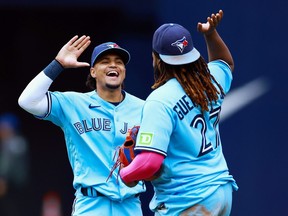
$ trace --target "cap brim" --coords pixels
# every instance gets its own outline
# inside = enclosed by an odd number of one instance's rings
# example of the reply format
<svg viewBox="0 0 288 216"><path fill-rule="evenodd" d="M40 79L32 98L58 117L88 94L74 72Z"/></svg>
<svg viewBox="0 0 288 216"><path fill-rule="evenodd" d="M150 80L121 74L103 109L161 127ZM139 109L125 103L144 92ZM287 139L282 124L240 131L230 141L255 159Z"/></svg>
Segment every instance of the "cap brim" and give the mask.
<svg viewBox="0 0 288 216"><path fill-rule="evenodd" d="M177 65L188 64L193 62L200 58L200 54L196 48L194 48L189 52L185 54L179 55L170 56L172 55L163 55L161 54L159 55L162 60L166 63L172 65Z"/></svg>
<svg viewBox="0 0 288 216"><path fill-rule="evenodd" d="M110 48L102 51L98 53L97 57L96 55L92 63L91 64L92 67L100 57L108 53L115 53L119 55L122 59L125 65L129 63L130 59L130 55L128 51L122 48L118 48L120 47L116 48Z"/></svg>

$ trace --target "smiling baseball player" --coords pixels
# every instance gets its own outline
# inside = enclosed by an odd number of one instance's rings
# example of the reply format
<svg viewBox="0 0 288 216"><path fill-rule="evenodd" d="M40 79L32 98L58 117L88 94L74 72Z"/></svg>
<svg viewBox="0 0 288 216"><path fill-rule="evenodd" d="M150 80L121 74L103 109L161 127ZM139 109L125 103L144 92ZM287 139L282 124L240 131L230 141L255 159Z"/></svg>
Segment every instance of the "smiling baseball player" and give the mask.
<svg viewBox="0 0 288 216"><path fill-rule="evenodd" d="M124 91L122 87L126 74L126 65L130 59L130 53L113 42L104 43L95 47L91 57L91 65L85 62L77 62L78 58L91 42L89 36L75 37L65 44L52 62L29 83L19 98L18 103L25 110L41 119L50 121L61 128L64 133L69 160L74 174L73 185L76 190L72 216L94 216L107 215L127 216L142 215L141 205L139 194L145 191L145 187L141 181L135 188L129 188L121 181L117 181L116 171L109 181L105 181L114 163L113 158L118 146L124 142L128 129L139 124L143 104L142 100ZM90 72L87 79L87 86L93 90L87 93L50 91L48 89L56 77L66 68L86 67L90 65ZM54 136L48 133L47 136Z"/></svg>

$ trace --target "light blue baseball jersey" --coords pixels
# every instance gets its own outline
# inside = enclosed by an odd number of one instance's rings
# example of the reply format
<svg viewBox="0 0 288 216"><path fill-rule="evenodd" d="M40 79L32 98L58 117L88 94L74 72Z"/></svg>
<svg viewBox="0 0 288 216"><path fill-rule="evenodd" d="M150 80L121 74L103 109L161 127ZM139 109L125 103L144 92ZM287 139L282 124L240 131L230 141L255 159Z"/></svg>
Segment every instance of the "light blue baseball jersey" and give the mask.
<svg viewBox="0 0 288 216"><path fill-rule="evenodd" d="M118 170L115 170L112 177L106 182L107 178L114 163L113 159L118 146L122 145L126 136L127 130L135 125L139 125L140 121L141 112L144 101L124 91L125 95L125 99L120 104L116 106L104 100L98 95L96 91L92 91L87 93L69 92L48 92L49 104L49 113L43 118L52 122L61 128L64 133L69 160L73 171L74 176L73 185L78 192L80 187L92 187L101 193L113 200L120 201L135 194L146 191L144 184L140 182L136 187L129 188L118 178L118 184L116 178Z"/></svg>
<svg viewBox="0 0 288 216"><path fill-rule="evenodd" d="M177 211L173 210L169 213L169 209L185 209L194 205L210 195L221 185L231 181L235 190L239 189L238 188L235 181L229 172L222 150L222 146L219 131L219 118L222 104L224 97L220 95L216 103L213 104L209 112L202 113L200 107L195 105L190 99L177 80L174 78L152 92L148 97L145 102L142 115L141 126L139 131L135 150L141 150L157 152L165 156L163 173L160 177L152 182L155 190L155 194L150 204L151 211L163 202L168 209L167 215L178 215ZM212 61L208 65L211 72L226 94L230 88L232 80L232 74L229 66L224 61Z"/></svg>

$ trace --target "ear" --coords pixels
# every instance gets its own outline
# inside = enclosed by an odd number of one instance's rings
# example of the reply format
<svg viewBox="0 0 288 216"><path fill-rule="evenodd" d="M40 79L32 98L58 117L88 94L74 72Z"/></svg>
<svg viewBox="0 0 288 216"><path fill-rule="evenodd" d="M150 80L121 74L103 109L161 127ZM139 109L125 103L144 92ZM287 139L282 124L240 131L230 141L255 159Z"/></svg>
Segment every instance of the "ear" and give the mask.
<svg viewBox="0 0 288 216"><path fill-rule="evenodd" d="M96 78L96 71L93 66L92 68L91 66L90 71L90 73L91 77Z"/></svg>

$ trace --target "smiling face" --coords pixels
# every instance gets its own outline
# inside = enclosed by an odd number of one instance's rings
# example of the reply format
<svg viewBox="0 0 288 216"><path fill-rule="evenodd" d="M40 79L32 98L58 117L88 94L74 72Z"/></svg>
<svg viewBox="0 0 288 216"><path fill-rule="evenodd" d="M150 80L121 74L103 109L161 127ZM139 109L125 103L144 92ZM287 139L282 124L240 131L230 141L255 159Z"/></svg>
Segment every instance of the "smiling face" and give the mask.
<svg viewBox="0 0 288 216"><path fill-rule="evenodd" d="M116 54L112 53L107 53L99 58L91 69L90 72L92 77L96 79L96 89L101 91L106 90L121 89L121 86L125 78L126 72L126 68L124 63L120 56Z"/></svg>

